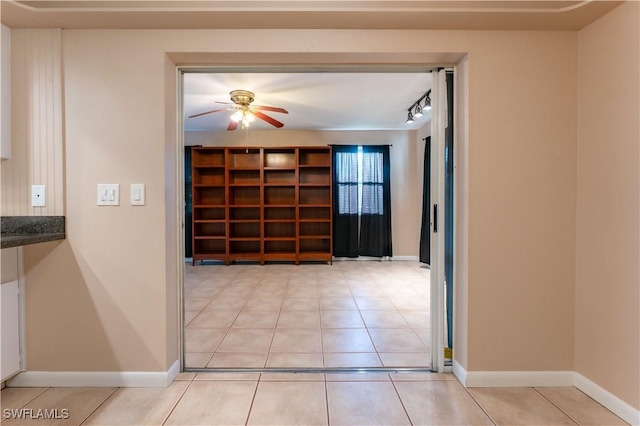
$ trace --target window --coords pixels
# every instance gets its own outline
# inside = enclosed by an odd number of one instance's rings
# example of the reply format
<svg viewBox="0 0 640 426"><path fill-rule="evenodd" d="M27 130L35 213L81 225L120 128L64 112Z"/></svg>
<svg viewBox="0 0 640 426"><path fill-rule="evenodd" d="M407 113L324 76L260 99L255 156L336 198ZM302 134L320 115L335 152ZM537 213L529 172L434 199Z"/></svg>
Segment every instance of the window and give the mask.
<svg viewBox="0 0 640 426"><path fill-rule="evenodd" d="M338 257L356 257L360 255L381 257L391 255L390 175L389 146L335 146L333 150L334 184L334 255Z"/></svg>

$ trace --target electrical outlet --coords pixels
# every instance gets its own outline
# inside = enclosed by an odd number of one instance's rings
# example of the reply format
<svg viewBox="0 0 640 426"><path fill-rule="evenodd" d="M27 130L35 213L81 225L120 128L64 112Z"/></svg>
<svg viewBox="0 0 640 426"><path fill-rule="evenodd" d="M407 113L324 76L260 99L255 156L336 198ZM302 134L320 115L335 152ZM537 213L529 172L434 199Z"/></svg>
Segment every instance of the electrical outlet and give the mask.
<svg viewBox="0 0 640 426"><path fill-rule="evenodd" d="M46 206L45 185L32 185L32 207L42 207Z"/></svg>

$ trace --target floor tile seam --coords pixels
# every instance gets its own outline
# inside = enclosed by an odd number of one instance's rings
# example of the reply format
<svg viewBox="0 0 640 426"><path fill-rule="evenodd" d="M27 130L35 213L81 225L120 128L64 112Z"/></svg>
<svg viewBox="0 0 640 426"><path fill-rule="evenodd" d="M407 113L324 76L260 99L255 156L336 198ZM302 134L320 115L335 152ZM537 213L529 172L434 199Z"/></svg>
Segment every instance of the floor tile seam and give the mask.
<svg viewBox="0 0 640 426"><path fill-rule="evenodd" d="M118 387L117 387L112 390L112 391L104 400L81 421L78 425L79 426L83 425L91 416L95 413L110 399L122 388Z"/></svg>
<svg viewBox="0 0 640 426"><path fill-rule="evenodd" d="M409 414L404 402L396 386L396 384L392 378L390 373L389 375L389 380L396 394L405 414L408 420L410 425L414 425L410 415Z"/></svg>
<svg viewBox="0 0 640 426"><path fill-rule="evenodd" d="M261 374L260 374L257 381L256 382L252 400L246 415L245 426L247 426L250 418L254 403L256 398L257 392L260 382Z"/></svg>
<svg viewBox="0 0 640 426"><path fill-rule="evenodd" d="M498 424L496 421L482 405L474 396L469 390L466 385L462 385L462 384L458 379L458 381L462 386L464 390L469 396L485 415L491 421L493 425L497 426Z"/></svg>
<svg viewBox="0 0 640 426"><path fill-rule="evenodd" d="M25 407L39 397L49 390L54 388L51 387L45 387L43 391L34 396L22 405L19 407L15 407L16 409L20 409ZM12 388L5 387L5 388L1 390L10 389ZM4 421L4 418L1 419Z"/></svg>
<svg viewBox="0 0 640 426"><path fill-rule="evenodd" d="M577 425L579 425L579 422L575 419L568 413L567 413L560 407L556 404L539 390L538 388L534 386L533 388L536 393L540 395L540 396L551 404L563 414L573 422Z"/></svg>
<svg viewBox="0 0 640 426"><path fill-rule="evenodd" d="M161 425L165 425L166 423L173 413L191 385L195 380L196 374L194 374L193 378L192 378L184 389L180 394L173 406L166 415L164 419L161 423Z"/></svg>

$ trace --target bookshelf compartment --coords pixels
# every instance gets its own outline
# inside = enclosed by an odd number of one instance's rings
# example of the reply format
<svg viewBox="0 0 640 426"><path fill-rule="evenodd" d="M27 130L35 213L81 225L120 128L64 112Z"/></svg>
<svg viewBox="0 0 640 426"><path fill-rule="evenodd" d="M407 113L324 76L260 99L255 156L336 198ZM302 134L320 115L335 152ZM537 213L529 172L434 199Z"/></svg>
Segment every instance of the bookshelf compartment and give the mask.
<svg viewBox="0 0 640 426"><path fill-rule="evenodd" d="M200 187L194 186L192 194L194 206L207 205L225 205L225 191L224 187Z"/></svg>
<svg viewBox="0 0 640 426"><path fill-rule="evenodd" d="M194 257L200 257L209 255L213 255L218 256L226 254L226 243L225 239L194 239Z"/></svg>
<svg viewBox="0 0 640 426"><path fill-rule="evenodd" d="M192 163L194 166L200 166L209 167L214 166L225 167L225 154L224 148L192 148Z"/></svg>
<svg viewBox="0 0 640 426"><path fill-rule="evenodd" d="M264 170L264 180L265 184L288 184L295 185L295 170Z"/></svg>
<svg viewBox="0 0 640 426"><path fill-rule="evenodd" d="M260 207L247 208L229 207L229 220L233 221L244 220L255 220L260 221Z"/></svg>
<svg viewBox="0 0 640 426"><path fill-rule="evenodd" d="M237 168L260 169L261 163L260 148L239 148L237 149L229 149L228 153L229 155L229 164L228 164L230 168Z"/></svg>
<svg viewBox="0 0 640 426"><path fill-rule="evenodd" d="M231 239L238 238L260 238L260 222L240 222L238 223L229 223L229 236Z"/></svg>
<svg viewBox="0 0 640 426"><path fill-rule="evenodd" d="M330 222L303 222L299 224L299 232L300 236L328 237L331 235Z"/></svg>
<svg viewBox="0 0 640 426"><path fill-rule="evenodd" d="M260 185L260 170L229 170L229 176L230 184L245 184Z"/></svg>
<svg viewBox="0 0 640 426"><path fill-rule="evenodd" d="M293 169L296 167L296 163L295 148L264 148L264 168L289 168Z"/></svg>
<svg viewBox="0 0 640 426"><path fill-rule="evenodd" d="M196 222L194 225L194 234L205 237L205 236L218 237L225 237L226 233L225 228L225 222L207 223L200 223Z"/></svg>
<svg viewBox="0 0 640 426"><path fill-rule="evenodd" d="M252 186L248 187L229 187L229 205L260 205L260 186Z"/></svg>
<svg viewBox="0 0 640 426"><path fill-rule="evenodd" d="M200 207L195 207L193 210L193 217L194 221L205 220L225 220L225 211L224 207L208 207L204 208Z"/></svg>
<svg viewBox="0 0 640 426"><path fill-rule="evenodd" d="M301 205L329 205L331 202L330 191L330 187L321 187L300 187L299 192L300 190L299 196L300 200L299 201Z"/></svg>
<svg viewBox="0 0 640 426"><path fill-rule="evenodd" d="M299 207L299 220L303 221L304 220L330 220L331 216L331 209L328 207L316 207L312 208L306 207Z"/></svg>
<svg viewBox="0 0 640 426"><path fill-rule="evenodd" d="M331 152L330 148L322 148L318 149L306 148L300 148L299 153L299 166L331 166Z"/></svg>
<svg viewBox="0 0 640 426"><path fill-rule="evenodd" d="M296 235L295 224L294 222L272 222L270 223L265 223L265 227L264 238L288 238L295 239Z"/></svg>
<svg viewBox="0 0 640 426"><path fill-rule="evenodd" d="M299 171L299 180L301 184L312 184L331 185L331 175L326 167L310 167L308 168L301 168Z"/></svg>
<svg viewBox="0 0 640 426"><path fill-rule="evenodd" d="M264 201L265 205L295 205L295 186L286 186L264 187L264 193L265 199Z"/></svg>
<svg viewBox="0 0 640 426"><path fill-rule="evenodd" d="M295 241L265 241L265 254L286 254L295 255L296 249L296 245Z"/></svg>
<svg viewBox="0 0 640 426"><path fill-rule="evenodd" d="M295 220L295 207L271 207L265 206L264 213L264 220Z"/></svg>
<svg viewBox="0 0 640 426"><path fill-rule="evenodd" d="M261 244L259 240L253 241L230 241L230 255L249 255L259 257L260 253Z"/></svg>
<svg viewBox="0 0 640 426"><path fill-rule="evenodd" d="M225 181L224 176L225 172L224 168L219 167L211 168L193 167L192 180L193 184L212 185L224 185Z"/></svg>
<svg viewBox="0 0 640 426"><path fill-rule="evenodd" d="M301 238L299 242L299 251L301 254L308 253L325 253L330 254L330 237L324 238Z"/></svg>

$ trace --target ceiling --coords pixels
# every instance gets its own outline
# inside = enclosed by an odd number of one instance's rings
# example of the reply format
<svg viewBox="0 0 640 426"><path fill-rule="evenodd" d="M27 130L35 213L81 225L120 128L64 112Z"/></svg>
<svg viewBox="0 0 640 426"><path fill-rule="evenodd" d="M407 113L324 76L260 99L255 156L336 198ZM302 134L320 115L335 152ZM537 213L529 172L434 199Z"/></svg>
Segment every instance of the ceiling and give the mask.
<svg viewBox="0 0 640 426"><path fill-rule="evenodd" d="M125 29L414 29L519 30L578 30L619 5L621 1L533 1L398 0L179 0L114 0L33 1L1 0L1 22L12 28L54 28L77 29L102 28ZM229 101L229 91L236 89L252 90L256 96L255 104L281 107L289 110L289 114L270 113L273 117L283 122L286 129L339 129L350 130L373 129L416 129L428 121L428 115L410 125L405 124L408 108L431 87L430 74L414 72L375 72L229 73L187 73L184 82L184 117L221 107L216 101ZM225 130L231 112L223 111L192 119L185 118L185 129L190 130ZM275 129L256 119L251 128ZM454 61L439 61L434 63L454 63Z"/></svg>
<svg viewBox="0 0 640 426"><path fill-rule="evenodd" d="M215 102L230 102L229 92L236 89L249 90L256 94L254 104L285 108L290 114L283 114L275 112L267 114L284 123L284 129L343 130L403 130L419 128L429 121L431 114L426 114L412 124L406 124L408 108L431 88L431 74L427 72L363 73L346 72L334 73L305 72L301 73L184 73L184 96L185 130L190 131L225 130L232 112L226 110L190 119L189 115L229 107ZM274 129L276 128L260 120L251 124L251 129Z"/></svg>

